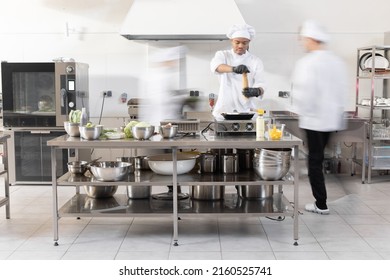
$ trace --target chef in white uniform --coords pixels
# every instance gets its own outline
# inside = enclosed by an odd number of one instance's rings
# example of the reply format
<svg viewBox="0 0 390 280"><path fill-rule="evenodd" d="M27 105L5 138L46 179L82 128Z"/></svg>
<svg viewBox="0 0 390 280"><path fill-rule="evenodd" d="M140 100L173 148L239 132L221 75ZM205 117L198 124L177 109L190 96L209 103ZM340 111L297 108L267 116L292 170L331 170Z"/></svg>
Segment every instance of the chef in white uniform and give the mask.
<svg viewBox="0 0 390 280"><path fill-rule="evenodd" d="M252 26L245 24L243 25L234 25L226 35L230 39L232 48L228 50L217 51L210 63L211 71L219 76L220 86L217 101L213 110L213 116L217 119L223 119L220 113L230 113L234 111L241 112L248 112L252 109L255 110L261 107L260 102L265 90L264 69L262 60L248 51L250 42L255 37L255 31ZM248 81L248 88L243 89L242 76L243 73L247 73Z"/></svg>
<svg viewBox="0 0 390 280"><path fill-rule="evenodd" d="M342 130L346 128L346 122L344 115L348 91L346 68L344 62L327 48L327 44L329 40L329 35L321 25L314 21L308 20L302 26L300 33L300 38L306 53L301 59L297 61L293 74L292 81L292 94L293 106L292 110L299 115L299 125L305 132L307 138L305 143L308 147L308 174L315 202L306 205L304 210L321 214L329 214L329 210L327 204L327 195L323 171L324 149L328 142L331 132Z"/></svg>

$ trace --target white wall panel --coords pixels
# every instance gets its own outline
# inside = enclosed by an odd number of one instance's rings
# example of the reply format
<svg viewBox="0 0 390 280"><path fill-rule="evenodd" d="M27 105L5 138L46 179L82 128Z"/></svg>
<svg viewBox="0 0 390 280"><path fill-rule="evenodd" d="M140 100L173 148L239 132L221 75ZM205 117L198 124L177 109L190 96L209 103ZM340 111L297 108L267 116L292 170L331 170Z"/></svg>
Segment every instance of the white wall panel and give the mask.
<svg viewBox="0 0 390 280"><path fill-rule="evenodd" d="M129 97L141 96L145 90L148 79L148 43L128 41L119 35L121 25L132 0L15 0L0 2L0 60L15 61L49 61L57 57L70 57L90 65L90 100L91 116L99 117L102 101L102 91L113 90L113 97L106 99L103 117L112 117L119 120L127 115L127 106L119 102L119 95L123 92L127 92ZM266 110L288 108L289 100L276 97L279 90L290 90L290 75L295 61L302 53L297 38L297 30L302 21L308 18L318 19L331 31L332 41L329 47L339 54L347 62L351 86L350 101L352 110L355 96L354 80L356 64L356 48L363 46L383 43L383 33L390 30L390 18L388 14L390 7L390 0L373 0L369 2L346 0L341 1L335 0L235 0L247 23L256 27L257 35L249 50L263 59L268 81L268 90L264 99ZM210 72L209 62L216 51L222 48L229 48L229 42L197 43L187 43L189 51L187 58L187 86L191 89L198 89L204 95L218 91L218 78ZM69 27L69 37L65 31L66 22Z"/></svg>

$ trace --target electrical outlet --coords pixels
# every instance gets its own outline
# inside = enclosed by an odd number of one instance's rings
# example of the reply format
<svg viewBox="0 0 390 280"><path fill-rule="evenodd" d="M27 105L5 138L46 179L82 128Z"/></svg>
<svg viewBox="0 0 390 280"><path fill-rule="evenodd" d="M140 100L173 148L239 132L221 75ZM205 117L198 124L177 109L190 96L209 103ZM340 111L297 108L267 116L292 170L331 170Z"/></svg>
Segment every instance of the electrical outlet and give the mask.
<svg viewBox="0 0 390 280"><path fill-rule="evenodd" d="M112 97L112 91L108 90L110 91L103 91L103 97Z"/></svg>

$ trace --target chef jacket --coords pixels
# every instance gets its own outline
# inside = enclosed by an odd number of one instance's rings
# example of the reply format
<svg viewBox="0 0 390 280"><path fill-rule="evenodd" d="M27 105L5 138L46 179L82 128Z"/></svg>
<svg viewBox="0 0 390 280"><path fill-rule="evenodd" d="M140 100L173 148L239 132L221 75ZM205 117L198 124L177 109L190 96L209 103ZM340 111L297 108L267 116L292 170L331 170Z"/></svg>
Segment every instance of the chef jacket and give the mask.
<svg viewBox="0 0 390 280"><path fill-rule="evenodd" d="M246 98L242 93L242 74L230 73L218 73L216 70L219 65L224 64L233 66L237 66L242 64L247 66L250 72L247 74L249 87L262 87L265 91L264 68L262 61L256 56L246 51L246 53L242 55L238 55L232 50L227 50L217 51L210 63L211 71L219 75L220 85L218 96L213 112L213 116L217 119L223 119L220 113L230 113L235 110L239 112L247 112L251 109L256 109L260 107L260 102L261 98Z"/></svg>
<svg viewBox="0 0 390 280"><path fill-rule="evenodd" d="M347 84L346 70L343 61L328 50L316 50L308 53L296 63L292 78L292 110L299 115L299 127L305 129L324 132L342 130L346 128L346 122L344 116L344 112L347 100L347 93L348 89Z"/></svg>

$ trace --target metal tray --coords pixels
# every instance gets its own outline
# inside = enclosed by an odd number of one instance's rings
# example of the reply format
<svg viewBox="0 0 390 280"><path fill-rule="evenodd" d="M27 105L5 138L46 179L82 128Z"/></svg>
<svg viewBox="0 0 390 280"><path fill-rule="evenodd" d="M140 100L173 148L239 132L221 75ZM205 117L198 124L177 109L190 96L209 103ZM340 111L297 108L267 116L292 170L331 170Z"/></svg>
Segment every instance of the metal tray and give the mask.
<svg viewBox="0 0 390 280"><path fill-rule="evenodd" d="M222 116L227 120L250 120L254 115L254 113L247 113L244 112L240 113L221 113Z"/></svg>

